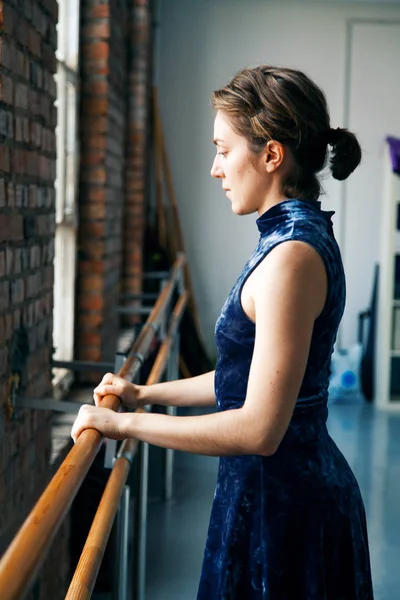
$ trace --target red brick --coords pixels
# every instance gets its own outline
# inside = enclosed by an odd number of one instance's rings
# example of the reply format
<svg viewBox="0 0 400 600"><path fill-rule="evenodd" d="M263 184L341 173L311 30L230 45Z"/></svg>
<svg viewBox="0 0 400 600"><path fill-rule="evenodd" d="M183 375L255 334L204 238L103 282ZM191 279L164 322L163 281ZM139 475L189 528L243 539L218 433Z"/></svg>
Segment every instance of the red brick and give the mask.
<svg viewBox="0 0 400 600"><path fill-rule="evenodd" d="M84 361L97 362L101 361L102 358L101 349L100 347L79 347L79 359Z"/></svg>
<svg viewBox="0 0 400 600"><path fill-rule="evenodd" d="M6 321L5 316L0 316L0 346L3 346L6 342L6 338L5 340L6 334ZM0 489L0 503L2 500L2 492ZM1 449L0 451L0 464L1 462ZM0 441L0 445L1 447L1 443ZM4 495L4 490L3 493Z"/></svg>
<svg viewBox="0 0 400 600"><path fill-rule="evenodd" d="M14 119L14 137L15 141L20 142L24 141L23 132L23 118L19 116L15 116Z"/></svg>
<svg viewBox="0 0 400 600"><path fill-rule="evenodd" d="M82 108L82 113L85 115L95 116L100 115L107 115L109 107L109 103L107 98L95 98L87 97Z"/></svg>
<svg viewBox="0 0 400 600"><path fill-rule="evenodd" d="M107 173L104 167L93 168L87 167L83 167L81 170L81 181L84 182L98 184L105 184L107 179Z"/></svg>
<svg viewBox="0 0 400 600"><path fill-rule="evenodd" d="M102 96L107 94L109 90L109 82L105 79L91 79L82 81L81 87L82 95Z"/></svg>
<svg viewBox="0 0 400 600"><path fill-rule="evenodd" d="M6 104L12 104L13 102L14 84L11 78L4 74L0 72L0 100Z"/></svg>
<svg viewBox="0 0 400 600"><path fill-rule="evenodd" d="M18 148L14 148L12 151L12 164L13 172L18 175L22 175L26 174L26 160L27 154L26 150Z"/></svg>
<svg viewBox="0 0 400 600"><path fill-rule="evenodd" d="M8 5L2 1L0 9L0 25L1 31L7 34L11 37L14 35L14 30L16 29L17 21L17 16L14 10ZM19 22L18 25L19 28Z"/></svg>
<svg viewBox="0 0 400 600"><path fill-rule="evenodd" d="M0 207L2 207L6 206L7 201L6 198L6 188L4 179L0 179Z"/></svg>
<svg viewBox="0 0 400 600"><path fill-rule="evenodd" d="M48 44L42 41L42 49L41 56L44 67L51 73L56 73L57 63L54 51L52 47ZM41 88L43 84L42 82Z"/></svg>
<svg viewBox="0 0 400 600"><path fill-rule="evenodd" d="M2 214L0 217L0 242L7 241L17 241L23 239L23 217L19 215L6 215Z"/></svg>
<svg viewBox="0 0 400 600"><path fill-rule="evenodd" d="M100 273L100 274L105 272L105 263L103 259L90 259L86 260L80 259L78 266L78 272L79 276L82 276L94 273Z"/></svg>
<svg viewBox="0 0 400 600"><path fill-rule="evenodd" d="M11 302L14 306L14 304L19 304L23 302L25 298L25 288L24 279L21 278L15 281L12 281L10 285Z"/></svg>
<svg viewBox="0 0 400 600"><path fill-rule="evenodd" d="M110 37L110 25L108 20L101 21L88 23L84 24L86 25L82 28L82 33L83 39L87 40L89 38L106 38Z"/></svg>
<svg viewBox="0 0 400 600"><path fill-rule="evenodd" d="M28 44L28 26L25 20L24 20L17 16L18 20L14 35L16 40L21 45L26 48Z"/></svg>
<svg viewBox="0 0 400 600"><path fill-rule="evenodd" d="M101 347L101 335L100 333L96 333L85 331L81 331L80 334L80 345L86 348L92 346L97 347Z"/></svg>
<svg viewBox="0 0 400 600"><path fill-rule="evenodd" d="M87 13L87 17L90 19L105 18L109 17L110 12L110 8L108 4L102 4L98 5L94 5L87 7L86 11Z"/></svg>
<svg viewBox="0 0 400 600"><path fill-rule="evenodd" d="M45 9L50 16L53 23L57 22L58 18L58 5L57 0L41 0L42 3Z"/></svg>
<svg viewBox="0 0 400 600"><path fill-rule="evenodd" d="M104 321L103 316L99 313L83 313L78 316L78 327L84 329L90 330L99 329L102 325Z"/></svg>
<svg viewBox="0 0 400 600"><path fill-rule="evenodd" d="M82 124L83 136L82 143L82 147L86 146L85 145L85 138L86 136L95 134L96 135L104 134L108 133L108 121L106 116L102 116L94 117L88 116Z"/></svg>
<svg viewBox="0 0 400 600"><path fill-rule="evenodd" d="M34 29L30 26L28 26L28 49L31 53L40 58L41 54L41 41L40 34Z"/></svg>
<svg viewBox="0 0 400 600"><path fill-rule="evenodd" d="M3 36L0 40L0 62L2 66L13 71L16 69L16 51L15 46L6 39Z"/></svg>
<svg viewBox="0 0 400 600"><path fill-rule="evenodd" d="M44 156L39 156L39 175L41 179L46 180L50 180L52 177L52 160ZM35 170L35 162L37 162L37 155L33 154L32 155L31 159L35 159L31 163L32 170L28 170L33 174Z"/></svg>
<svg viewBox="0 0 400 600"><path fill-rule="evenodd" d="M10 289L8 280L4 282L0 283L0 312L2 312L8 308L9 306Z"/></svg>
<svg viewBox="0 0 400 600"><path fill-rule="evenodd" d="M6 265L5 254L5 250L1 250L3 251L0 251L0 278L4 277L6 273Z"/></svg>
<svg viewBox="0 0 400 600"><path fill-rule="evenodd" d="M4 145L0 145L0 171L5 171L3 172L9 173L10 171L10 149L9 147Z"/></svg>
<svg viewBox="0 0 400 600"><path fill-rule="evenodd" d="M78 306L79 310L100 311L104 309L104 295L101 293L86 293L78 296Z"/></svg>
<svg viewBox="0 0 400 600"><path fill-rule="evenodd" d="M16 108L20 108L26 110L28 106L28 89L26 85L21 83L17 82L14 89L14 103Z"/></svg>
<svg viewBox="0 0 400 600"><path fill-rule="evenodd" d="M85 167L94 167L102 165L105 163L105 150L98 150L96 151L91 149L91 150L84 153L81 159L81 165Z"/></svg>
<svg viewBox="0 0 400 600"><path fill-rule="evenodd" d="M80 248L83 254L88 257L96 259L103 259L105 252L105 248L104 241L95 238L91 235L85 226L81 225L80 231L81 239L80 244Z"/></svg>
<svg viewBox="0 0 400 600"><path fill-rule="evenodd" d="M102 41L95 42L89 43L84 43L82 47L82 59L87 60L107 60L109 56L109 43Z"/></svg>
<svg viewBox="0 0 400 600"><path fill-rule="evenodd" d="M28 89L28 99L31 115L35 115L36 116L40 114L40 97L39 93L35 90L31 89Z"/></svg>
<svg viewBox="0 0 400 600"><path fill-rule="evenodd" d="M96 275L92 275L85 277L81 279L79 288L81 292L99 292L101 293L104 289L104 277L98 274Z"/></svg>
<svg viewBox="0 0 400 600"><path fill-rule="evenodd" d="M80 203L79 211L81 219L85 220L94 219L102 219L106 218L107 213L105 204L95 203L85 203Z"/></svg>

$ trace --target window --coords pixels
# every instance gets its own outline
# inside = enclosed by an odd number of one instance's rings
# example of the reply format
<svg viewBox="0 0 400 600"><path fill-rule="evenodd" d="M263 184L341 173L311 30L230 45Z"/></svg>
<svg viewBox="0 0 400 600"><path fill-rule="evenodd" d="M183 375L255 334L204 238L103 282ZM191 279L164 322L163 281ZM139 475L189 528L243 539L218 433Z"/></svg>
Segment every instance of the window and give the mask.
<svg viewBox="0 0 400 600"><path fill-rule="evenodd" d="M56 54L57 62L57 72L55 76L57 87L57 126L56 130L57 150L56 173L56 220L54 274L53 344L55 348L54 360L73 360L76 265L77 209L76 205L78 181L78 159L79 153L77 119L77 106L79 87L79 16L80 0L58 0L59 8L59 19L57 27L58 43ZM53 369L53 383L56 387L71 380L71 373L64 369Z"/></svg>

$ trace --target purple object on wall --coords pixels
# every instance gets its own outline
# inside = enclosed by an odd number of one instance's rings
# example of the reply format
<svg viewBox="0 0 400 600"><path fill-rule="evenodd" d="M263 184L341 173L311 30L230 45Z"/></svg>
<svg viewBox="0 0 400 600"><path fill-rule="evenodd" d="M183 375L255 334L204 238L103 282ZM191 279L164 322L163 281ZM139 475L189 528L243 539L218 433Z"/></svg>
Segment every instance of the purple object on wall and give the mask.
<svg viewBox="0 0 400 600"><path fill-rule="evenodd" d="M400 139L390 136L389 135L386 139L389 145L393 171L400 175Z"/></svg>

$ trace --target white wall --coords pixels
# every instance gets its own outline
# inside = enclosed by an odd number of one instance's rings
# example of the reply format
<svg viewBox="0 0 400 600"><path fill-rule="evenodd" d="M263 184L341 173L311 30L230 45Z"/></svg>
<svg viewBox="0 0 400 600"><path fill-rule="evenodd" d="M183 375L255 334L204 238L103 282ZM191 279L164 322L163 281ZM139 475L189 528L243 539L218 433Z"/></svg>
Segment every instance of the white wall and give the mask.
<svg viewBox="0 0 400 600"><path fill-rule="evenodd" d="M350 59L348 48L348 23L350 19L400 20L400 7L381 2L310 1L226 0L163 0L161 5L159 48L157 60L157 78L164 129L184 233L185 244L193 278L197 304L207 346L211 353L215 354L213 333L215 321L226 296L259 238L254 216L239 217L231 213L230 204L221 190L220 182L211 179L209 173L214 155L212 140L213 114L209 101L212 90L223 86L242 67L255 65L262 62L298 68L310 75L325 91L330 106L332 127L344 126L349 116L346 100L350 83L346 81ZM363 234L353 237L350 229L359 230L358 220L346 221L346 204L352 200L345 193L344 184L329 178L323 183L328 196L323 199L323 208L337 210L334 219L337 238L344 245L345 262L353 273L352 256L359 255L380 232L375 216L363 224ZM357 266L358 281L348 279L348 290L351 308L343 321L342 340L346 345L356 339L356 312L369 304L374 256L367 252L367 261ZM375 45L381 69L385 69L385 57L380 46ZM363 144L363 131L357 131ZM372 117L379 121L379 110ZM352 245L352 239L357 239L357 246ZM398 72L388 74L396 78ZM376 176L381 177L378 166ZM389 133L385 128L382 137Z"/></svg>

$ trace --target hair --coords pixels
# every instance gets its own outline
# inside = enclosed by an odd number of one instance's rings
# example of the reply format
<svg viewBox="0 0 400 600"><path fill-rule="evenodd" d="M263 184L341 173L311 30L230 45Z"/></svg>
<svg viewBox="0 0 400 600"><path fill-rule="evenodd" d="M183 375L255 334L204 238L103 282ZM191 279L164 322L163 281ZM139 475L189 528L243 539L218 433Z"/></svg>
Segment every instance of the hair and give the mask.
<svg viewBox="0 0 400 600"><path fill-rule="evenodd" d="M329 111L324 93L310 78L300 71L266 65L261 65L254 68L245 68L237 74L228 85L212 93L212 106L223 111L229 116L234 131L246 138L252 151L258 153L263 149L269 140L275 140L290 148L294 157L295 167L292 171L282 182L282 192L289 198L296 198L302 200L317 200L321 193L321 186L316 174L325 167L328 156L328 145L332 146L330 157L330 168L334 179L344 180L351 174L361 161L361 149L355 135L346 129L331 129Z"/></svg>

